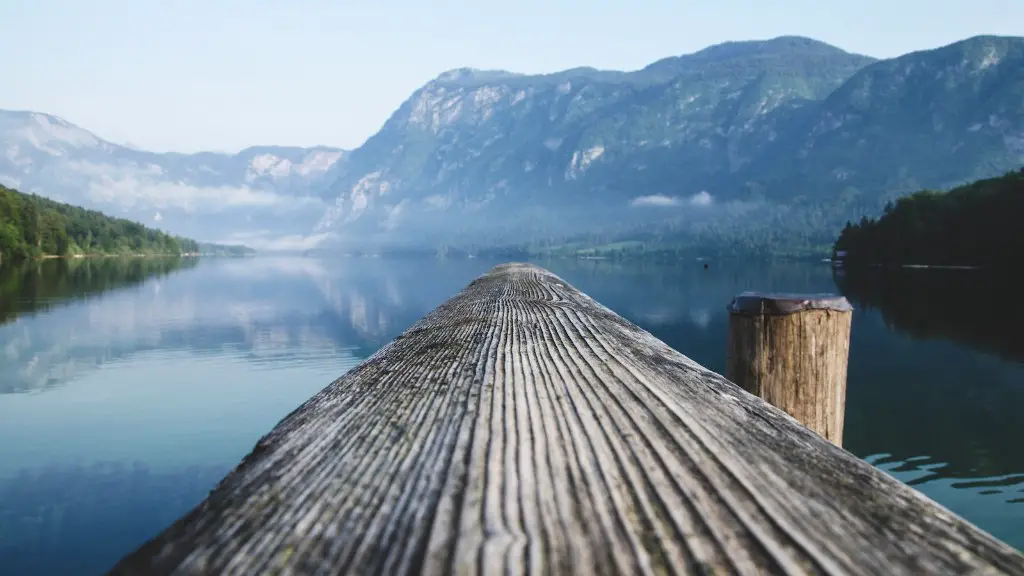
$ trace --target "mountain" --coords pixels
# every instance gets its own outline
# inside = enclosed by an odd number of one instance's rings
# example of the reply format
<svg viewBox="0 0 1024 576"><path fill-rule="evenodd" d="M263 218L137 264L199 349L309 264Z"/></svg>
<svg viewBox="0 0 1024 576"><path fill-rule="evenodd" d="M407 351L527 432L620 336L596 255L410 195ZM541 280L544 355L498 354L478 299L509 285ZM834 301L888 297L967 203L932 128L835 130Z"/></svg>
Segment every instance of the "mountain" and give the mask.
<svg viewBox="0 0 1024 576"><path fill-rule="evenodd" d="M815 40L793 36L760 41L730 42L626 72L581 67L543 76L464 68L445 72L412 94L363 145L349 152L333 148L256 147L236 153L159 154L113 144L56 117L35 112L0 112L0 183L146 223L203 240L242 242L262 251L273 247L303 250L319 245L365 250L427 248L441 252L490 246L627 246L717 253L762 251L827 252L845 222L878 213L887 202L921 189L945 189L1015 169L1024 163L1024 38L983 36L886 60L853 54Z"/></svg>
<svg viewBox="0 0 1024 576"><path fill-rule="evenodd" d="M177 233L212 241L228 240L243 241L257 247L290 234L306 234L327 207L317 193L330 169L344 158L344 150L326 147L303 148L270 146L251 147L234 154L203 152L192 154L154 153L111 143L56 116L35 112L0 110L0 184L163 228Z"/></svg>
<svg viewBox="0 0 1024 576"><path fill-rule="evenodd" d="M495 244L579 237L602 243L644 235L682 243L725 238L763 246L796 241L827 250L844 220L875 212L890 199L924 188L943 188L1007 171L1024 163L1024 38L976 37L945 47L879 61L805 38L783 37L765 41L733 42L659 61L632 73L579 68L545 76L462 69L445 72L415 92L368 141L332 168L328 190L336 199L313 230L336 235L344 245Z"/></svg>

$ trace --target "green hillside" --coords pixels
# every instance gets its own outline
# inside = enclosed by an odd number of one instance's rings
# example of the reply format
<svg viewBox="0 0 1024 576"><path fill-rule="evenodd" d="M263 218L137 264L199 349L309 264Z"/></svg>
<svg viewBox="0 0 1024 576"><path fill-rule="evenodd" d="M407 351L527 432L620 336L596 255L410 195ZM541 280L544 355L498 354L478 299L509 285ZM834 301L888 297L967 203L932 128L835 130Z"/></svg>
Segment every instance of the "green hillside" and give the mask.
<svg viewBox="0 0 1024 576"><path fill-rule="evenodd" d="M50 256L67 256L84 254L123 255L178 255L188 252L197 252L199 245L197 241L173 236L132 221L108 216L101 213L53 201L39 196L24 194L0 185L0 260L15 261Z"/></svg>
<svg viewBox="0 0 1024 576"><path fill-rule="evenodd" d="M846 266L899 266L906 265L1008 267L1021 262L1020 248L1024 246L1024 228L1019 224L1024 211L1024 169L997 178L985 179L945 192L921 191L887 205L882 216L876 219L864 217L858 224L847 224L835 244L834 252L842 252Z"/></svg>

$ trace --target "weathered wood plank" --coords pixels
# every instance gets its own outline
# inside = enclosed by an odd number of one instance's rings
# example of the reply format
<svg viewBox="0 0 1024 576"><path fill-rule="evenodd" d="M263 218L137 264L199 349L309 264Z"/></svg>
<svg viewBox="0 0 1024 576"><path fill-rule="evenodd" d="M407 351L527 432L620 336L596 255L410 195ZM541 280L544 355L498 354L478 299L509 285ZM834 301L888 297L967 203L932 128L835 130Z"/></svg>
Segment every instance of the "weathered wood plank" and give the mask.
<svg viewBox="0 0 1024 576"><path fill-rule="evenodd" d="M685 573L1024 574L1024 557L896 480L814 434L781 411L700 366L540 268L523 264L496 267L283 420L196 509L114 567L112 574L222 573L395 574L489 573L664 574Z"/></svg>

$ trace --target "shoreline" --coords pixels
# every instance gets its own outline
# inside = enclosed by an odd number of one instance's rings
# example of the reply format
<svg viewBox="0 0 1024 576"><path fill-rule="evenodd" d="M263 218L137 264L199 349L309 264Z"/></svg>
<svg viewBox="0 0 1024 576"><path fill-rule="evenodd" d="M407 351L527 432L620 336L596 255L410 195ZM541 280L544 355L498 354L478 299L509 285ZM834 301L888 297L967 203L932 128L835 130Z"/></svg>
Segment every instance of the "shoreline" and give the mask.
<svg viewBox="0 0 1024 576"><path fill-rule="evenodd" d="M9 264L31 262L40 262L48 260L79 260L92 259L115 258L133 259L134 258L190 258L213 257L240 258L251 257L255 254L236 255L209 253L183 253L173 254L169 253L147 254L142 253L116 254L91 253L91 254L57 255L47 254L15 261L6 261L0 257L0 264L8 263Z"/></svg>
<svg viewBox="0 0 1024 576"><path fill-rule="evenodd" d="M186 253L178 254L112 254L95 253L91 254L57 255L48 254L29 259L30 260L44 260L65 259L69 260L76 259L105 258L135 258L158 257L197 257L201 255L197 254Z"/></svg>
<svg viewBox="0 0 1024 576"><path fill-rule="evenodd" d="M22 264L30 262L42 262L50 260L81 260L92 259L115 258L133 259L134 258L197 258L203 256L200 254L190 253L188 254L91 254L57 255L47 254L20 260L9 260L0 258L0 265L13 265Z"/></svg>
<svg viewBox="0 0 1024 576"><path fill-rule="evenodd" d="M890 270L907 269L927 269L950 270L984 270L984 267L976 265L944 265L912 264L886 265L879 264L856 265L854 268L864 268ZM834 268L848 268L843 260L830 260Z"/></svg>

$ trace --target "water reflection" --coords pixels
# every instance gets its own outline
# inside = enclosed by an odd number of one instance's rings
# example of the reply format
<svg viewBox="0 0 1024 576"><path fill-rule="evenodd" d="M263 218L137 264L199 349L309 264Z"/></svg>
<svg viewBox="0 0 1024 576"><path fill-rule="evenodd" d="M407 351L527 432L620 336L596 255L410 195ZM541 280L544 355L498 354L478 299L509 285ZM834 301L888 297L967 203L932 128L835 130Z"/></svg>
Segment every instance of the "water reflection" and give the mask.
<svg viewBox="0 0 1024 576"><path fill-rule="evenodd" d="M232 353L272 368L282 368L286 362L316 364L341 357L362 358L383 345L486 268L487 264L471 262L439 267L435 262L410 262L398 267L364 259L337 265L311 259L258 259L210 261L191 271L169 277L151 277L139 285L61 310L59 314L39 315L0 327L0 393L46 390L112 361L150 350L185 350L197 357ZM46 288L20 288L22 309L38 309L51 299ZM33 287L41 285L35 274L24 274Z"/></svg>
<svg viewBox="0 0 1024 576"><path fill-rule="evenodd" d="M142 282L152 277L165 275L174 271L196 265L198 260L191 258L85 258L81 259L53 259L16 265L0 265L0 324L14 320L21 316L43 310L73 300L97 295L107 291L131 286Z"/></svg>
<svg viewBox="0 0 1024 576"><path fill-rule="evenodd" d="M837 286L855 306L850 366L845 447L1016 546L1024 549L1024 417L1024 349L1017 333L1022 311L1010 294L1010 284L1004 276L965 270L912 269L893 271L851 271L836 277Z"/></svg>
<svg viewBox="0 0 1024 576"><path fill-rule="evenodd" d="M494 264L481 262L441 263L429 261L394 263L366 260L331 262L303 259L210 260L168 276L151 276L142 282L0 326L0 419L0 561L4 574L97 574L200 501L209 489L249 451L257 439L289 412Z"/></svg>
<svg viewBox="0 0 1024 576"><path fill-rule="evenodd" d="M859 307L879 310L886 324L917 339L947 339L1018 362L1024 362L1024 338L1019 337L1018 330L1024 320L1024 308L1016 291L1016 284L1003 273L972 270L908 269L893 270L867 269L837 273L836 283L844 295Z"/></svg>
<svg viewBox="0 0 1024 576"><path fill-rule="evenodd" d="M0 325L0 561L13 574L80 574L100 571L190 508L285 414L497 263L480 260L425 260L257 258L242 260L211 260L169 274L149 276L122 288ZM855 305L844 446L1012 544L1024 548L1024 420L1024 366L985 352L950 323L939 340L901 327L906 311L889 310L840 284ZM669 265L591 261L552 261L541 263L605 305L633 321L708 368L724 371L728 302L744 290L835 292L837 288L827 264L716 262L707 271L698 262ZM929 285L891 285L882 290L888 295ZM1012 350L1014 344L996 339L991 350ZM944 299L934 297L932 315L941 315ZM914 310L929 312L919 301Z"/></svg>
<svg viewBox="0 0 1024 576"><path fill-rule="evenodd" d="M0 555L6 574L98 574L109 568L110 559L120 557L125 551L138 545L140 531L148 534L155 522L168 525L207 494L209 490L229 469L224 466L194 466L174 471L157 472L138 462L130 464L110 463L90 465L56 466L21 471L11 478L0 478ZM82 538L86 534L100 530L103 538Z"/></svg>

